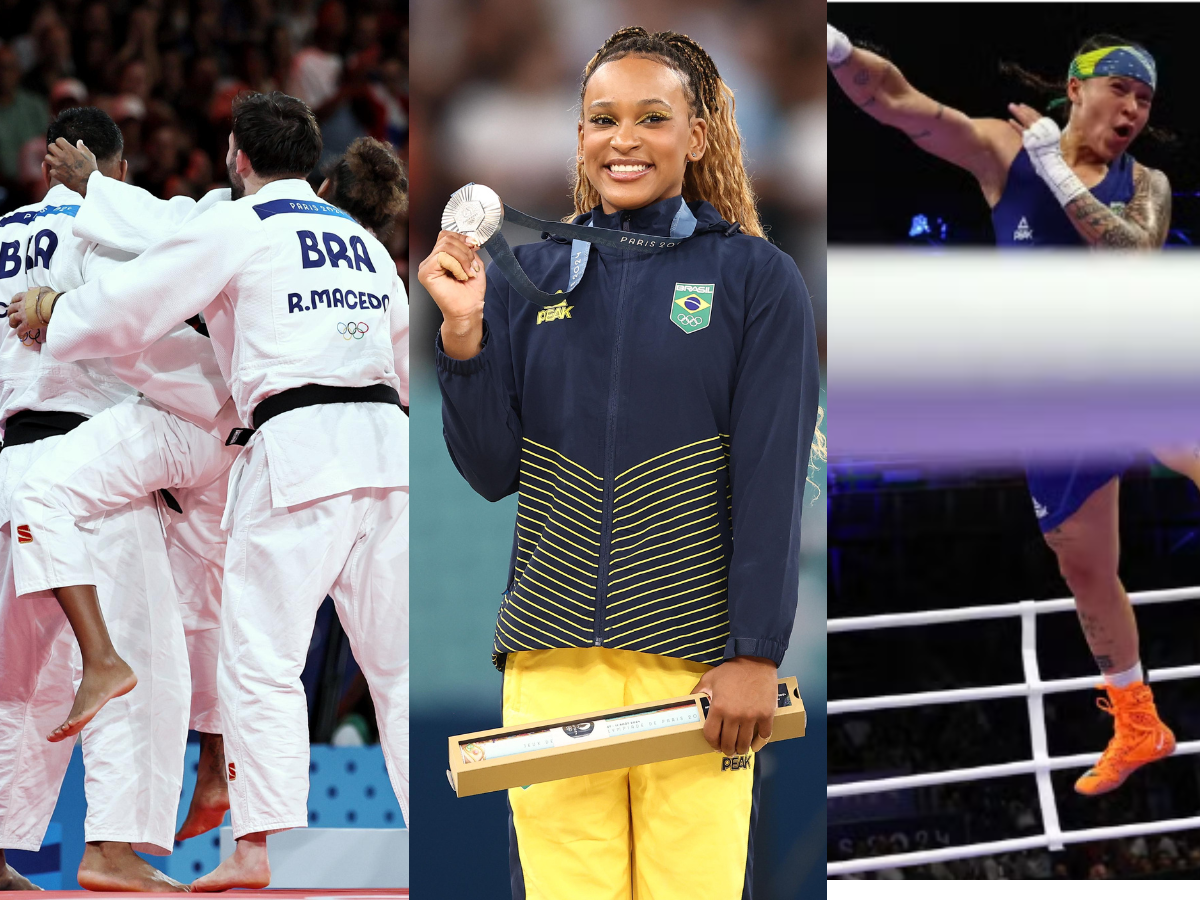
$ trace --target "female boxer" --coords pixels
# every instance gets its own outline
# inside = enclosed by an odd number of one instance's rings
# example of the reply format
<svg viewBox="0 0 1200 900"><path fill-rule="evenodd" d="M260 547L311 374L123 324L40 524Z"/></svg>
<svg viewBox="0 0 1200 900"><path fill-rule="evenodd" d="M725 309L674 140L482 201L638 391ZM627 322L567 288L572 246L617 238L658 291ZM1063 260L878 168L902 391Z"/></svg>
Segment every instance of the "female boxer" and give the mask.
<svg viewBox="0 0 1200 900"><path fill-rule="evenodd" d="M827 56L832 73L849 98L874 119L903 131L921 148L972 173L992 211L997 243L1002 246L1081 246L1151 250L1164 245L1170 221L1171 190L1165 174L1137 163L1126 151L1146 126L1157 85L1155 62L1145 48L1106 34L1088 39L1070 63L1065 89L1069 111L1065 130L1024 104L1009 105L1010 120L971 118L914 90L893 63L850 43L847 37L828 25ZM1106 462L1075 460L1056 467L1030 466L1026 473L1040 527L1076 600L1078 614L1091 651L1104 677L1107 696L1097 704L1114 717L1114 736L1100 760L1077 780L1076 791L1089 796L1117 789L1136 768L1174 752L1174 734L1160 721L1140 663L1137 626L1133 608L1118 576L1118 485L1127 457ZM1196 480L1195 462L1186 454L1170 454L1169 461Z"/></svg>

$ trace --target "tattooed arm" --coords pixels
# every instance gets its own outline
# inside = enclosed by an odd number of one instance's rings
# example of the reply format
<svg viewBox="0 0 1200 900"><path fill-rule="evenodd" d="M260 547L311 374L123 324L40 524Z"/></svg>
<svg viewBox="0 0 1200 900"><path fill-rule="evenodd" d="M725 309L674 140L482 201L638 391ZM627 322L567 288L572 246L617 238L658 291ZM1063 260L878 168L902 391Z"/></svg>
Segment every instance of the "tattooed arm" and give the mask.
<svg viewBox="0 0 1200 900"><path fill-rule="evenodd" d="M1034 169L1050 189L1081 237L1091 246L1130 249L1158 249L1166 242L1171 212L1171 190L1164 173L1134 163L1134 195L1121 213L1115 212L1096 200L1063 155L1061 130L1057 124L1025 104L1009 104L1012 117L1009 123L1015 133L1020 134Z"/></svg>
<svg viewBox="0 0 1200 900"><path fill-rule="evenodd" d="M71 145L65 138L59 137L54 144L48 146L45 162L49 169L50 176L86 198L88 178L98 168L96 157L81 141L78 147Z"/></svg>
<svg viewBox="0 0 1200 900"><path fill-rule="evenodd" d="M1134 195L1122 212L1118 213L1096 200L1090 192L1083 193L1064 207L1078 233L1092 246L1131 249L1158 249L1164 245L1169 228L1171 213L1171 193L1168 179L1162 172L1136 164L1133 175L1135 190Z"/></svg>
<svg viewBox="0 0 1200 900"><path fill-rule="evenodd" d="M840 53L829 61L830 70L847 97L866 113L882 123L901 130L921 149L971 172L980 182L991 203L998 200L1012 159L1020 148L1003 121L996 119L973 119L928 97L913 87L895 65L876 54L855 46L850 53Z"/></svg>

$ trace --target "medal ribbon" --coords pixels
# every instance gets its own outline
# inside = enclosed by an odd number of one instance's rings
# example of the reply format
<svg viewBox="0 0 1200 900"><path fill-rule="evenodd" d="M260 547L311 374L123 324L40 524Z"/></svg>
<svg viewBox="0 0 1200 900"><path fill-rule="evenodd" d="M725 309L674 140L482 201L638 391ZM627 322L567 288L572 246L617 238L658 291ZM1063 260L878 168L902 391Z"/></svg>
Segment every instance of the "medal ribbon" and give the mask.
<svg viewBox="0 0 1200 900"><path fill-rule="evenodd" d="M683 199L673 220L669 237L628 232L585 225L541 220L504 205L504 220L559 237L572 239L570 278L566 291L550 294L539 289L525 274L499 228L483 246L513 288L530 302L542 306L558 303L577 286L584 273L592 244L647 253L675 247L694 235L697 219Z"/></svg>

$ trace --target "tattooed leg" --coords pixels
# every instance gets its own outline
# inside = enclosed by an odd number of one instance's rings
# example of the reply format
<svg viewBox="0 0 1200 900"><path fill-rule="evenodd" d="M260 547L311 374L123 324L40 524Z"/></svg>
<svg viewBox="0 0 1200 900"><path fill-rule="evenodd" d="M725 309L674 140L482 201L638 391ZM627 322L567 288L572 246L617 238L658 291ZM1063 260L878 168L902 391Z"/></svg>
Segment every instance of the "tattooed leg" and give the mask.
<svg viewBox="0 0 1200 900"><path fill-rule="evenodd" d="M1085 637L1100 670L1106 674L1125 671L1137 664L1139 657L1137 625L1132 606L1118 575L1119 545L1117 523L1118 480L1114 479L1090 496L1080 509L1058 528L1046 535L1047 542L1056 554L1061 572L1076 600L1076 608Z"/></svg>

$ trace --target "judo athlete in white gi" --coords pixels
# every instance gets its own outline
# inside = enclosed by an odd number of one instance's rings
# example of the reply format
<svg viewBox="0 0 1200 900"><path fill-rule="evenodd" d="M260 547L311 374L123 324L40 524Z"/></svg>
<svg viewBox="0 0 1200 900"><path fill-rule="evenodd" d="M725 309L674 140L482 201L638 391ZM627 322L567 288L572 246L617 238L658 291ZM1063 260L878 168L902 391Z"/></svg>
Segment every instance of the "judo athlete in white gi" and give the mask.
<svg viewBox="0 0 1200 900"><path fill-rule="evenodd" d="M90 566L86 575L58 582L98 596L116 648L137 675L138 687L107 702L82 729L88 805L85 833L88 846L79 874L80 884L91 888L180 890L182 886L152 869L132 852L170 853L181 781L189 686L180 612L166 558L157 497L144 495L87 523L83 534ZM36 850L44 835L72 749L70 741L48 742L44 736L74 708L75 726L87 721L90 708L78 716L80 695L90 707L113 695L111 679L88 697L86 675L73 704L72 689L79 658L64 616L48 590L22 591L6 566L0 606L0 846ZM107 360L92 358L85 363L65 361L31 336L22 347L19 330L3 334L4 428L8 445L1 457L0 511L10 550L45 550L43 534L9 515L11 496L28 471L71 430L134 393ZM19 215L26 228L15 257L26 280L31 272L41 277L74 254L77 281L118 262L120 257L79 249L70 235L81 197L53 182L43 203ZM120 131L99 110L73 110L51 126L49 136L78 133L105 150L102 163L114 177L122 174ZM10 278L0 284L7 297L16 285ZM5 231L0 253L8 257L9 234ZM124 361L115 367L137 370L137 362Z"/></svg>
<svg viewBox="0 0 1200 900"><path fill-rule="evenodd" d="M14 213L0 218L0 298L27 288L23 259L30 217L44 207L42 203L21 208ZM11 633L4 626L4 612L16 597L11 585L11 527L6 521L0 529L0 575L4 580L0 590L0 715L6 715L11 708L18 686L8 687L4 672L11 663L12 648L29 639L27 635ZM8 409L12 397L36 370L38 359L26 356L13 356L12 351L20 348L18 336L5 330L0 336L0 409ZM14 847L13 839L0 832L0 890L35 890L35 886L8 865L3 847ZM11 784L13 769L8 743L0 736L0 822L6 813L5 785ZM7 493L3 489L8 460L0 450L0 504ZM56 649L62 654L70 654L71 643L65 636ZM26 620L27 626L48 628L51 623L32 618Z"/></svg>
<svg viewBox="0 0 1200 900"><path fill-rule="evenodd" d="M226 542L220 523L226 500L227 470L240 448L225 445L225 436L236 426L231 401L214 421L215 401L229 397L208 342L188 330L189 335L203 344L199 353L161 338L148 350L163 361L153 387L162 406L141 398L115 406L90 420L40 461L14 496L14 508L24 508L23 520L38 520L61 560L83 552L81 541L72 538L72 523L167 487L181 507L167 515L167 548L182 607L192 675L191 729L200 732L201 749L196 787L188 814L175 839L184 840L219 826L229 807L216 692L221 580ZM228 189L213 192L200 203L159 200L140 188L98 174L93 155L60 139L47 156L51 175L78 190L87 198L75 219L74 236L134 254L142 253L156 237L170 234L213 202L230 198ZM403 169L388 145L370 138L359 138L331 168L317 195L333 202L378 236L385 234L406 204ZM39 557L28 557L30 566L46 571ZM189 356L195 356L201 365L184 365ZM60 287L52 270L49 286ZM93 312L75 310L84 319ZM18 555L18 585L22 574Z"/></svg>
<svg viewBox="0 0 1200 900"><path fill-rule="evenodd" d="M235 103L228 161L235 202L215 205L137 259L62 297L47 333L48 344L65 359L140 351L168 332L173 325L202 311L241 420L255 426L236 435L246 445L230 476L218 689L237 851L214 872L192 884L195 891L267 886L270 877L265 841L267 833L307 825L308 760L305 697L299 680L320 601L331 594L374 699L383 751L394 789L408 819L407 420L399 405L407 402L407 301L393 262L381 243L343 211L319 200L303 178L319 158L321 141L314 117L301 101L277 93L244 95Z"/></svg>
<svg viewBox="0 0 1200 900"><path fill-rule="evenodd" d="M226 497L227 473L239 448L225 446L224 438L239 421L208 339L183 323L136 358L136 371L116 371L144 393L93 418L30 470L13 498L14 516L46 535L43 553L16 555L18 589L33 590L88 572L85 546L76 524L166 488L171 511L164 510L167 554L180 603L191 671L192 699L188 726L200 733L200 758L189 813L174 839L184 840L219 826L229 807L216 690L220 595L226 536L220 525ZM78 285L77 262L84 253L117 251L129 259L212 204L229 200L229 189L211 191L199 204L189 198L166 201L96 171L95 156L59 137L47 158L51 176L88 196L74 219L74 227L45 276L31 272L32 279L59 290ZM88 193L86 175L94 173L96 187ZM72 152L71 165L61 164L64 149Z"/></svg>

